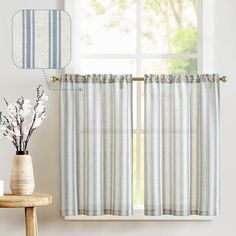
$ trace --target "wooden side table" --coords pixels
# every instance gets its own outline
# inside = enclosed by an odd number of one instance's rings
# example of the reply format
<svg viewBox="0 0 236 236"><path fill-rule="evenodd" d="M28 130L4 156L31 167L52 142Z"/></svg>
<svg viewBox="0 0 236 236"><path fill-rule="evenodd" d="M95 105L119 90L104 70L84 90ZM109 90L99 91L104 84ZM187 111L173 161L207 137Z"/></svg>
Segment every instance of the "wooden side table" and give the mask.
<svg viewBox="0 0 236 236"><path fill-rule="evenodd" d="M2 197L0 197L0 208L25 208L25 214L26 232L26 236L37 236L38 234L37 218L36 213L36 207L45 206L50 205L52 202L52 197L51 195L43 194L35 194L28 196L15 196L10 194L6 194Z"/></svg>

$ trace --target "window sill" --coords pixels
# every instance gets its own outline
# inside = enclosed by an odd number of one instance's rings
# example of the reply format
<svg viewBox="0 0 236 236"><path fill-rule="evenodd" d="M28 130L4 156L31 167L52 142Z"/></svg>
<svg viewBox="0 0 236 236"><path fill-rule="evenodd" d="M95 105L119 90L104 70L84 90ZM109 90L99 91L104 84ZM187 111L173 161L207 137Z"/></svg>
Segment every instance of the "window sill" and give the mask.
<svg viewBox="0 0 236 236"><path fill-rule="evenodd" d="M111 215L97 216L87 216L83 215L75 216L67 216L63 218L67 221L210 221L214 219L214 216L194 216L196 215L188 216L173 216L169 215L159 216L147 216L143 215L143 210L141 209L135 209L133 215L131 216L115 216Z"/></svg>

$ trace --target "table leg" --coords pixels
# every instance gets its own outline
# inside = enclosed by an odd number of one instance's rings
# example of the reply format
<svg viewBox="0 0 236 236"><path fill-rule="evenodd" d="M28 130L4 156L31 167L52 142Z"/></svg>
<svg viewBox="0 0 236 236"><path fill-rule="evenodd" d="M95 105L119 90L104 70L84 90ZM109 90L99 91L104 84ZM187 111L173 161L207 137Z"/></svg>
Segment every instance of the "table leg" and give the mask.
<svg viewBox="0 0 236 236"><path fill-rule="evenodd" d="M25 216L26 232L26 236L38 236L38 229L37 222L36 207L28 207L26 208L25 209Z"/></svg>

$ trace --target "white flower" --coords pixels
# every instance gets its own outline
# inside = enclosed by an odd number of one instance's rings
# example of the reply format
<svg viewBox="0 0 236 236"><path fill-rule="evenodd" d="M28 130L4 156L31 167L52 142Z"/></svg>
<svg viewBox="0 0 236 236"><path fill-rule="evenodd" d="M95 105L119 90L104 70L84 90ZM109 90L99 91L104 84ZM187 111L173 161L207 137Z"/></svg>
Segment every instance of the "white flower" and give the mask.
<svg viewBox="0 0 236 236"><path fill-rule="evenodd" d="M37 118L35 121L34 125L33 126L34 129L38 127L42 124L42 119L41 118Z"/></svg>
<svg viewBox="0 0 236 236"><path fill-rule="evenodd" d="M41 119L45 119L46 118L46 114L44 114L46 113L42 114Z"/></svg>
<svg viewBox="0 0 236 236"><path fill-rule="evenodd" d="M29 114L30 116L31 110L29 109L24 109L22 115L22 117L26 118Z"/></svg>
<svg viewBox="0 0 236 236"><path fill-rule="evenodd" d="M9 114L14 116L16 113L15 105L14 104L10 104L7 106L7 110Z"/></svg>
<svg viewBox="0 0 236 236"><path fill-rule="evenodd" d="M44 102L48 101L48 97L44 92L41 98L41 101Z"/></svg>
<svg viewBox="0 0 236 236"><path fill-rule="evenodd" d="M23 107L23 111L22 115L24 118L28 116L31 112L32 107L31 103L29 99L25 99L24 102Z"/></svg>
<svg viewBox="0 0 236 236"><path fill-rule="evenodd" d="M14 135L18 137L22 136L21 135L19 130L17 128L14 132Z"/></svg>
<svg viewBox="0 0 236 236"><path fill-rule="evenodd" d="M12 121L11 124L13 127L17 127L17 122L16 121Z"/></svg>
<svg viewBox="0 0 236 236"><path fill-rule="evenodd" d="M28 135L32 133L36 128L40 126L46 117L45 112L46 105L44 104L48 101L48 97L45 93L40 90L40 85L37 89L37 99L36 104L32 107L31 101L22 97L18 99L16 103L9 103L5 100L7 105L6 112L9 113L5 116L1 116L0 129L0 138L2 134L6 138L13 142L17 150L20 149L26 150L29 140L27 139ZM32 122L34 123L32 128ZM40 97L41 93L43 95Z"/></svg>
<svg viewBox="0 0 236 236"><path fill-rule="evenodd" d="M24 111L22 110L23 109L19 110L19 115L22 116L23 116Z"/></svg>
<svg viewBox="0 0 236 236"><path fill-rule="evenodd" d="M14 133L11 129L8 134L11 138L12 137L16 136L15 131Z"/></svg>
<svg viewBox="0 0 236 236"><path fill-rule="evenodd" d="M36 108L36 113L38 113L38 114L43 112L43 111L45 108L45 106L41 104L39 104Z"/></svg>
<svg viewBox="0 0 236 236"><path fill-rule="evenodd" d="M32 107L31 102L29 99L24 99L24 104L22 105L30 107L31 108Z"/></svg>
<svg viewBox="0 0 236 236"><path fill-rule="evenodd" d="M6 131L6 127L5 126L1 126L0 129L2 131Z"/></svg>

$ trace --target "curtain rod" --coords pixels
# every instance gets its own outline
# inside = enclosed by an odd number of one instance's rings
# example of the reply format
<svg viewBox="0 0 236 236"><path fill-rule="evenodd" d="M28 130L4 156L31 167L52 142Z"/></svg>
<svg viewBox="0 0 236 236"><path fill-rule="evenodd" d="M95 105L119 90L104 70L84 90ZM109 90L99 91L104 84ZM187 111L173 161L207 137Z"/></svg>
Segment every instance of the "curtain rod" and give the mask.
<svg viewBox="0 0 236 236"><path fill-rule="evenodd" d="M50 82L55 82L60 81L60 78L56 76L51 76L50 80L52 81ZM133 77L132 80L135 81L144 81L144 77ZM225 81L226 83L228 79L227 76L222 76L218 79L220 79L220 81L225 83Z"/></svg>

